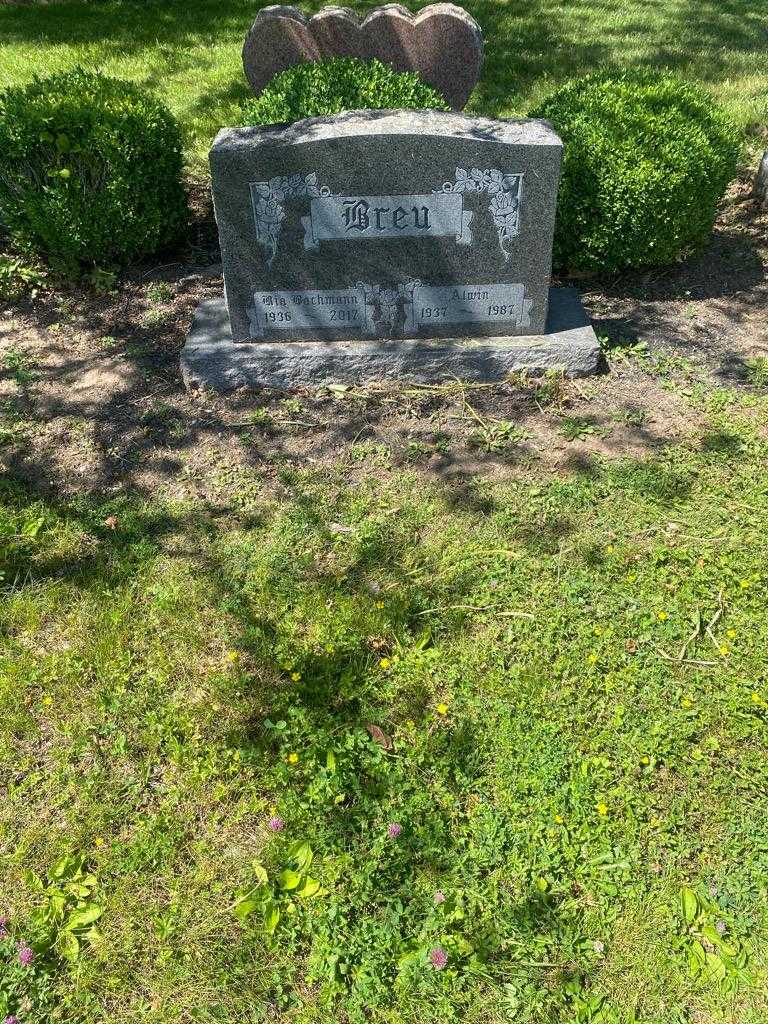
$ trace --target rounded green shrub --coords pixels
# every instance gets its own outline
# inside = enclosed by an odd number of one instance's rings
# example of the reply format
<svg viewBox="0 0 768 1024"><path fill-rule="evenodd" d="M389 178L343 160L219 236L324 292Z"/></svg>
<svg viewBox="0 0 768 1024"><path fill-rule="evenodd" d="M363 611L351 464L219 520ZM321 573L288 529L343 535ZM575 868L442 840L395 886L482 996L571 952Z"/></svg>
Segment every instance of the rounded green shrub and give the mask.
<svg viewBox="0 0 768 1024"><path fill-rule="evenodd" d="M335 114L350 110L407 108L449 110L449 106L442 95L412 72L399 72L378 60L364 61L353 58L335 58L327 61L298 64L275 76L259 96L245 102L242 108L244 125L262 125L291 122L309 117Z"/></svg>
<svg viewBox="0 0 768 1024"><path fill-rule="evenodd" d="M562 180L559 193L554 255L556 267L572 271L613 271L667 264L705 241L711 233L718 203L736 172L741 146L737 132L708 96L689 84L659 72L598 72L565 85L529 114L549 120L565 145Z"/></svg>
<svg viewBox="0 0 768 1024"><path fill-rule="evenodd" d="M151 254L178 238L187 220L187 203L182 181L182 139L178 123L165 107L134 85L76 68L0 93L0 223L20 250L44 258L51 266L70 277L80 276L87 268L123 266L134 259Z"/></svg>

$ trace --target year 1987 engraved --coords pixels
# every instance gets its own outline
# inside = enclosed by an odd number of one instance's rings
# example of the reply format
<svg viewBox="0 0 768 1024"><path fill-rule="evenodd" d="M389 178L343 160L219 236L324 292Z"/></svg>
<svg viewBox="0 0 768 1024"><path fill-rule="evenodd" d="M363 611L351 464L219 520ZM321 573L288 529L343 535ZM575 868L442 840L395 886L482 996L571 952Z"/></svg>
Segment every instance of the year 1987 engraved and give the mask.
<svg viewBox="0 0 768 1024"><path fill-rule="evenodd" d="M417 331L421 325L441 325L496 322L518 326L526 326L529 322L530 302L526 299L523 285L498 282L480 285L446 286L422 284L418 282L408 293L411 299L406 305L406 332Z"/></svg>

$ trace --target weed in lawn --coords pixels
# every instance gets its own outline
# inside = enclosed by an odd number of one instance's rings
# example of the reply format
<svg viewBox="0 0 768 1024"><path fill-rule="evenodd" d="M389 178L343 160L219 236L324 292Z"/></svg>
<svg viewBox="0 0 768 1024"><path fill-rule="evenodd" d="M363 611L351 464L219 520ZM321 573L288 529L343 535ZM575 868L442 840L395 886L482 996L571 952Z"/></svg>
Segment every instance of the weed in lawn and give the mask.
<svg viewBox="0 0 768 1024"><path fill-rule="evenodd" d="M173 315L173 310L165 306L152 306L145 310L141 317L141 325L148 329L155 329L160 327L169 322Z"/></svg>
<svg viewBox="0 0 768 1024"><path fill-rule="evenodd" d="M16 403L11 400L2 400L0 404L0 446L15 443L22 441L27 428L27 421Z"/></svg>
<svg viewBox="0 0 768 1024"><path fill-rule="evenodd" d="M272 426L273 422L273 418L268 408L264 407L258 407L248 414L247 418L247 422L253 426L264 428Z"/></svg>
<svg viewBox="0 0 768 1024"><path fill-rule="evenodd" d="M360 442L350 447L350 460L355 463L360 462L368 462L372 465L376 465L382 467L391 466L392 460L392 453L389 447L385 444L371 440L371 441Z"/></svg>
<svg viewBox="0 0 768 1024"><path fill-rule="evenodd" d="M516 445L530 438L530 434L511 421L499 420L488 420L484 426L474 431L472 435L473 441L480 447L491 453L497 453L503 451L509 447Z"/></svg>
<svg viewBox="0 0 768 1024"><path fill-rule="evenodd" d="M160 436L170 439L182 437L186 432L184 419L177 409L164 403L160 403L149 408L142 413L140 421L145 430L156 438Z"/></svg>
<svg viewBox="0 0 768 1024"><path fill-rule="evenodd" d="M647 420L647 411L638 407L633 407L624 409L619 413L615 417L617 421L631 427L640 428L646 424Z"/></svg>
<svg viewBox="0 0 768 1024"><path fill-rule="evenodd" d="M561 408L566 400L566 382L564 374L560 371L554 370L547 370L543 377L529 378L529 385L532 391L534 399L541 408Z"/></svg>
<svg viewBox="0 0 768 1024"><path fill-rule="evenodd" d="M443 432L435 432L432 436L432 443L434 450L443 455L449 454L452 440L451 435Z"/></svg>
<svg viewBox="0 0 768 1024"><path fill-rule="evenodd" d="M46 281L46 275L41 269L31 266L21 259L0 254L0 302L16 302L26 295L35 298Z"/></svg>
<svg viewBox="0 0 768 1024"><path fill-rule="evenodd" d="M165 282L153 282L147 286L146 293L147 301L152 305L159 305L168 303L173 300L174 294L173 290L169 284Z"/></svg>
<svg viewBox="0 0 768 1024"><path fill-rule="evenodd" d="M432 453L428 444L421 440L415 439L409 439L406 445L404 456L407 461L416 462L422 460Z"/></svg>
<svg viewBox="0 0 768 1024"><path fill-rule="evenodd" d="M746 361L747 370L747 378L750 384L757 387L768 387L768 357L762 356L758 356Z"/></svg>
<svg viewBox="0 0 768 1024"><path fill-rule="evenodd" d="M284 412L289 415L298 415L304 411L304 406L299 398L291 397L282 400L280 404Z"/></svg>
<svg viewBox="0 0 768 1024"><path fill-rule="evenodd" d="M646 359L649 355L647 342L635 339L629 339L619 336L615 339L602 335L599 338L601 350L608 360L615 361L626 361L632 359Z"/></svg>
<svg viewBox="0 0 768 1024"><path fill-rule="evenodd" d="M98 267L94 267L88 274L86 279L95 293L99 295L116 294L117 273Z"/></svg>
<svg viewBox="0 0 768 1024"><path fill-rule="evenodd" d="M582 441L586 440L590 437L604 437L610 433L610 428L600 426L591 419L587 417L576 417L562 416L561 421L560 434L569 441L579 440Z"/></svg>
<svg viewBox="0 0 768 1024"><path fill-rule="evenodd" d="M28 354L12 347L3 353L3 363L6 371L18 386L22 387L38 378L38 374L34 367L34 363Z"/></svg>
<svg viewBox="0 0 768 1024"><path fill-rule="evenodd" d="M661 378L672 378L676 375L683 375L689 377L693 374L695 369L692 361L684 356L676 355L656 354L650 362L649 366L649 370Z"/></svg>

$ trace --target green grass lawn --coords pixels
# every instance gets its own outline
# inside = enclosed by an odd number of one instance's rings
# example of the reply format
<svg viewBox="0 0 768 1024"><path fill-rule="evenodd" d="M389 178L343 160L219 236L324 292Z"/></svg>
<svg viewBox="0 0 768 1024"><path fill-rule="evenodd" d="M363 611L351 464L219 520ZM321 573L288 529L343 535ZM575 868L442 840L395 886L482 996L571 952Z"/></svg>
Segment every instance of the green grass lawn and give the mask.
<svg viewBox="0 0 768 1024"><path fill-rule="evenodd" d="M535 1022L625 1024L762 1024L768 1017L765 929L768 900L768 620L765 616L768 399L716 389L694 394L705 422L690 440L646 460L590 464L562 479L539 475L457 491L403 468L350 487L343 458L335 471L281 471L282 498L240 486L222 507L122 498L44 499L8 481L0 489L4 590L0 613L0 742L3 785L1 910L11 914L10 937L0 941L0 985L23 1024L174 1024L181 1021L414 1024ZM31 967L17 966L17 943L29 940L38 951ZM448 955L442 970L428 961L435 948Z"/></svg>
<svg viewBox="0 0 768 1024"><path fill-rule="evenodd" d="M600 64L667 67L704 85L748 131L765 131L768 115L768 77L765 72L768 13L764 0L529 0L519 3L472 0L465 5L481 24L486 39L486 60L483 78L468 109L499 117L524 113L567 78L590 71ZM143 83L168 103L187 129L191 165L200 169L217 128L234 120L240 102L248 95L240 58L243 38L260 4L244 0L104 0L90 3L69 0L61 4L17 7L0 6L0 87L78 64ZM362 13L374 4L354 4ZM303 6L310 11L321 6L314 3Z"/></svg>
<svg viewBox="0 0 768 1024"><path fill-rule="evenodd" d="M465 486L372 460L367 477L360 472L360 444L341 449L335 468L293 469L236 478L220 502L179 502L160 494L56 498L5 475L0 483L0 900L0 1006L25 1024L760 1024L768 1020L768 617L765 613L768 417L764 359L740 391L696 383L683 391L699 425L688 439L635 461L577 460L560 476L532 467L501 483L477 477ZM706 86L750 132L766 131L766 0L532 1L470 4L488 39L486 71L470 109L496 115L522 113L568 77L604 63L668 66ZM0 86L80 63L144 83L167 101L186 127L191 169L200 170L211 138L247 94L239 62L243 35L257 7L242 0L107 1L0 8ZM4 367L18 385L33 381L22 354L11 350ZM563 420L575 445L585 421ZM9 413L5 442L19 436Z"/></svg>

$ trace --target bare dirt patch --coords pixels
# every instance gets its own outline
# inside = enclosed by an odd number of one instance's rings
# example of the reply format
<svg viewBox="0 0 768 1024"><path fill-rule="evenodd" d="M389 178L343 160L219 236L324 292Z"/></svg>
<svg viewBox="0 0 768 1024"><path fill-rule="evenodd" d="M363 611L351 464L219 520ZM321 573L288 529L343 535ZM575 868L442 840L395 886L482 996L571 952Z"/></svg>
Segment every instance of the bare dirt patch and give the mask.
<svg viewBox="0 0 768 1024"><path fill-rule="evenodd" d="M516 380L492 386L466 387L450 382L434 388L389 384L275 394L236 393L225 397L184 391L177 362L197 302L221 293L222 284L213 249L196 255L208 264L176 263L134 272L109 296L79 291L49 294L34 302L0 309L0 465L46 492L112 491L126 487L213 499L270 487L284 465L342 468L349 477L368 476L405 464L460 485L470 477L517 475L538 466L561 472L587 468L596 460L643 456L695 433L702 419L689 395L696 382L751 388L750 361L768 355L768 215L750 198L746 179L733 189L708 248L682 265L608 281L582 282L583 298L612 357L604 375L576 382Z"/></svg>

